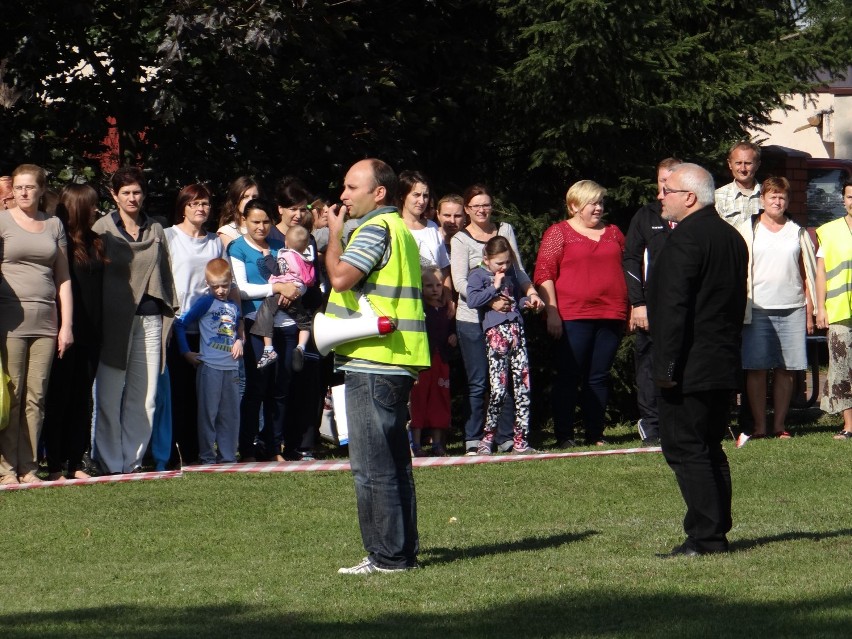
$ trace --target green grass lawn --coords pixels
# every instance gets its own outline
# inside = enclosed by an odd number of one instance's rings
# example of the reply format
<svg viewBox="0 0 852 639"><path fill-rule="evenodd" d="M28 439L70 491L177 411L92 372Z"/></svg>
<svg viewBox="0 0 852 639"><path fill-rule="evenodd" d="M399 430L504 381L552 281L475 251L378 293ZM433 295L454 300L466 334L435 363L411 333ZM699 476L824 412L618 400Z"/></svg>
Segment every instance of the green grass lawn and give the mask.
<svg viewBox="0 0 852 639"><path fill-rule="evenodd" d="M682 541L683 505L673 477L659 454L566 459L416 470L423 570L365 577L336 575L337 567L357 563L364 555L357 526L351 476L344 472L255 475L187 474L181 479L1 493L3 585L0 601L0 638L183 637L372 637L394 639L408 637L852 637L852 510L849 442L833 442L834 421L800 426L793 440L751 442L739 451L726 442L734 481L734 527L730 554L667 561L654 556ZM631 428L617 429L612 439L635 446Z"/></svg>

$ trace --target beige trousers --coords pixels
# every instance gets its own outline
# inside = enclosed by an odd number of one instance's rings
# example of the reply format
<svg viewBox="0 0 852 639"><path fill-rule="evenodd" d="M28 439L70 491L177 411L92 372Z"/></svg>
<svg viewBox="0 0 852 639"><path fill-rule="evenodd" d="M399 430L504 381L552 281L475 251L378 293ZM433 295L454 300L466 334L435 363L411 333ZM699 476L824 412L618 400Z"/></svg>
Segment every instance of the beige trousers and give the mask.
<svg viewBox="0 0 852 639"><path fill-rule="evenodd" d="M10 417L8 427L0 432L0 475L12 475L23 476L38 469L38 444L43 423L45 398L57 340L51 337L7 337L0 345L4 366L10 377Z"/></svg>

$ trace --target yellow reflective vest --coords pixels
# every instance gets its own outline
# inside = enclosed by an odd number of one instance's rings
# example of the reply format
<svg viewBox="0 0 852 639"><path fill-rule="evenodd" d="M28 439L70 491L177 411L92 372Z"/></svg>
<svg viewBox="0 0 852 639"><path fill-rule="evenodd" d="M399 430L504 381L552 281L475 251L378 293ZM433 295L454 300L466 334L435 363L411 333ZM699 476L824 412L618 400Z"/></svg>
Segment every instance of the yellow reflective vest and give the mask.
<svg viewBox="0 0 852 639"><path fill-rule="evenodd" d="M816 231L823 256L826 274L826 297L825 306L829 324L852 318L852 235L844 217L822 225Z"/></svg>
<svg viewBox="0 0 852 639"><path fill-rule="evenodd" d="M349 291L339 292L332 290L327 305L326 316L342 319L359 316L358 294L363 291L376 314L391 317L395 322L398 329L388 335L365 338L337 345L334 350L340 356L411 368L428 368L430 364L430 354L425 324L425 316L422 301L422 285L419 252L416 242L397 212L379 214L364 225L381 225L388 229L391 247L389 260L385 266L369 273L365 280ZM349 241L350 245L356 239L363 226L356 229Z"/></svg>

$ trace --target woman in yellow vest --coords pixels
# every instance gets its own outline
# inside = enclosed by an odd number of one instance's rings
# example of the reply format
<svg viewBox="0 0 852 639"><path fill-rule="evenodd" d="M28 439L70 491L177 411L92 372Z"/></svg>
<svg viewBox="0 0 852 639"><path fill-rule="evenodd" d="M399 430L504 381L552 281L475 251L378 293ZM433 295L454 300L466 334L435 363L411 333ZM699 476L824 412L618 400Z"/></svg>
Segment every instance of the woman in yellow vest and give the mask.
<svg viewBox="0 0 852 639"><path fill-rule="evenodd" d="M843 429L833 437L839 440L852 439L852 380L849 375L852 370L852 259L852 180L846 180L842 187L843 204L847 213L844 217L825 224L816 230L820 246L817 252L817 274L816 278L817 306L816 324L818 328L828 328L829 371L822 394L821 407L824 411L834 414L843 412Z"/></svg>

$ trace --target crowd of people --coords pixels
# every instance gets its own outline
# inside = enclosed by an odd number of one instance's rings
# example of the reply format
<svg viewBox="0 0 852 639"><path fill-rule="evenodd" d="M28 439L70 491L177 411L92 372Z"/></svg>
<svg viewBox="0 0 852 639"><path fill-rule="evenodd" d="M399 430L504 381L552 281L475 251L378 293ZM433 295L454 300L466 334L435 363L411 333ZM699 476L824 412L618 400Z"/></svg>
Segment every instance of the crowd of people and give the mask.
<svg viewBox="0 0 852 639"><path fill-rule="evenodd" d="M404 389L408 427L406 455L446 455L451 423L450 363L459 352L465 378L466 421L463 428L464 454L535 453L528 440L530 381L524 322L539 312L557 348L552 413L557 448L578 446L574 419L581 415L585 445L604 445L610 370L625 331L634 332L640 435L645 444L660 443L660 376L654 360L655 330L647 308L657 260L679 222L664 212L668 197L690 192L673 189L667 181L683 164L670 157L657 166L658 198L635 213L626 236L604 217L605 187L587 179L572 184L565 197L566 218L544 231L532 277L523 266L513 226L495 219L493 193L484 183L437 199L427 176L416 170L392 176L396 192L373 204L383 224L367 224L349 205L347 220L295 178L282 178L266 199L260 184L246 175L233 180L217 218L212 216L213 193L203 184L190 184L179 191L171 220L146 214L147 179L138 167L120 168L109 180L113 209L100 215L98 193L91 185L65 185L53 210L46 210L47 175L40 167L25 163L0 182L4 204L0 214L0 353L12 396L8 426L0 432L0 484L40 482L39 463L47 459L47 480L140 472L145 463L162 470L177 465L313 459L325 394L336 373L362 372L367 357L348 357L349 344L336 347L336 363L319 355L312 336L312 318L320 310L335 318L382 306L391 292L417 304L393 300L396 335L379 344L405 339L408 329L427 335L416 365L401 364L412 376L412 390ZM852 342L852 278L848 264L852 234L852 185L843 186L847 216L818 229L818 252L807 233L786 215L791 185L782 177L756 183L761 149L748 141L733 146L728 159L734 181L714 191L715 212L739 232L748 253L740 354L727 373L742 375L744 418L750 422L746 439L790 438L785 422L796 371L806 369L805 338L817 328L829 330L830 369L822 409L844 415L839 440L852 438L849 348ZM377 265L396 259L376 250L411 238L419 256L418 272L368 283ZM773 422L766 423L766 389L769 370L773 380ZM344 183L344 195L368 185ZM667 380L683 374L675 360ZM379 366L400 367L395 359Z"/></svg>

